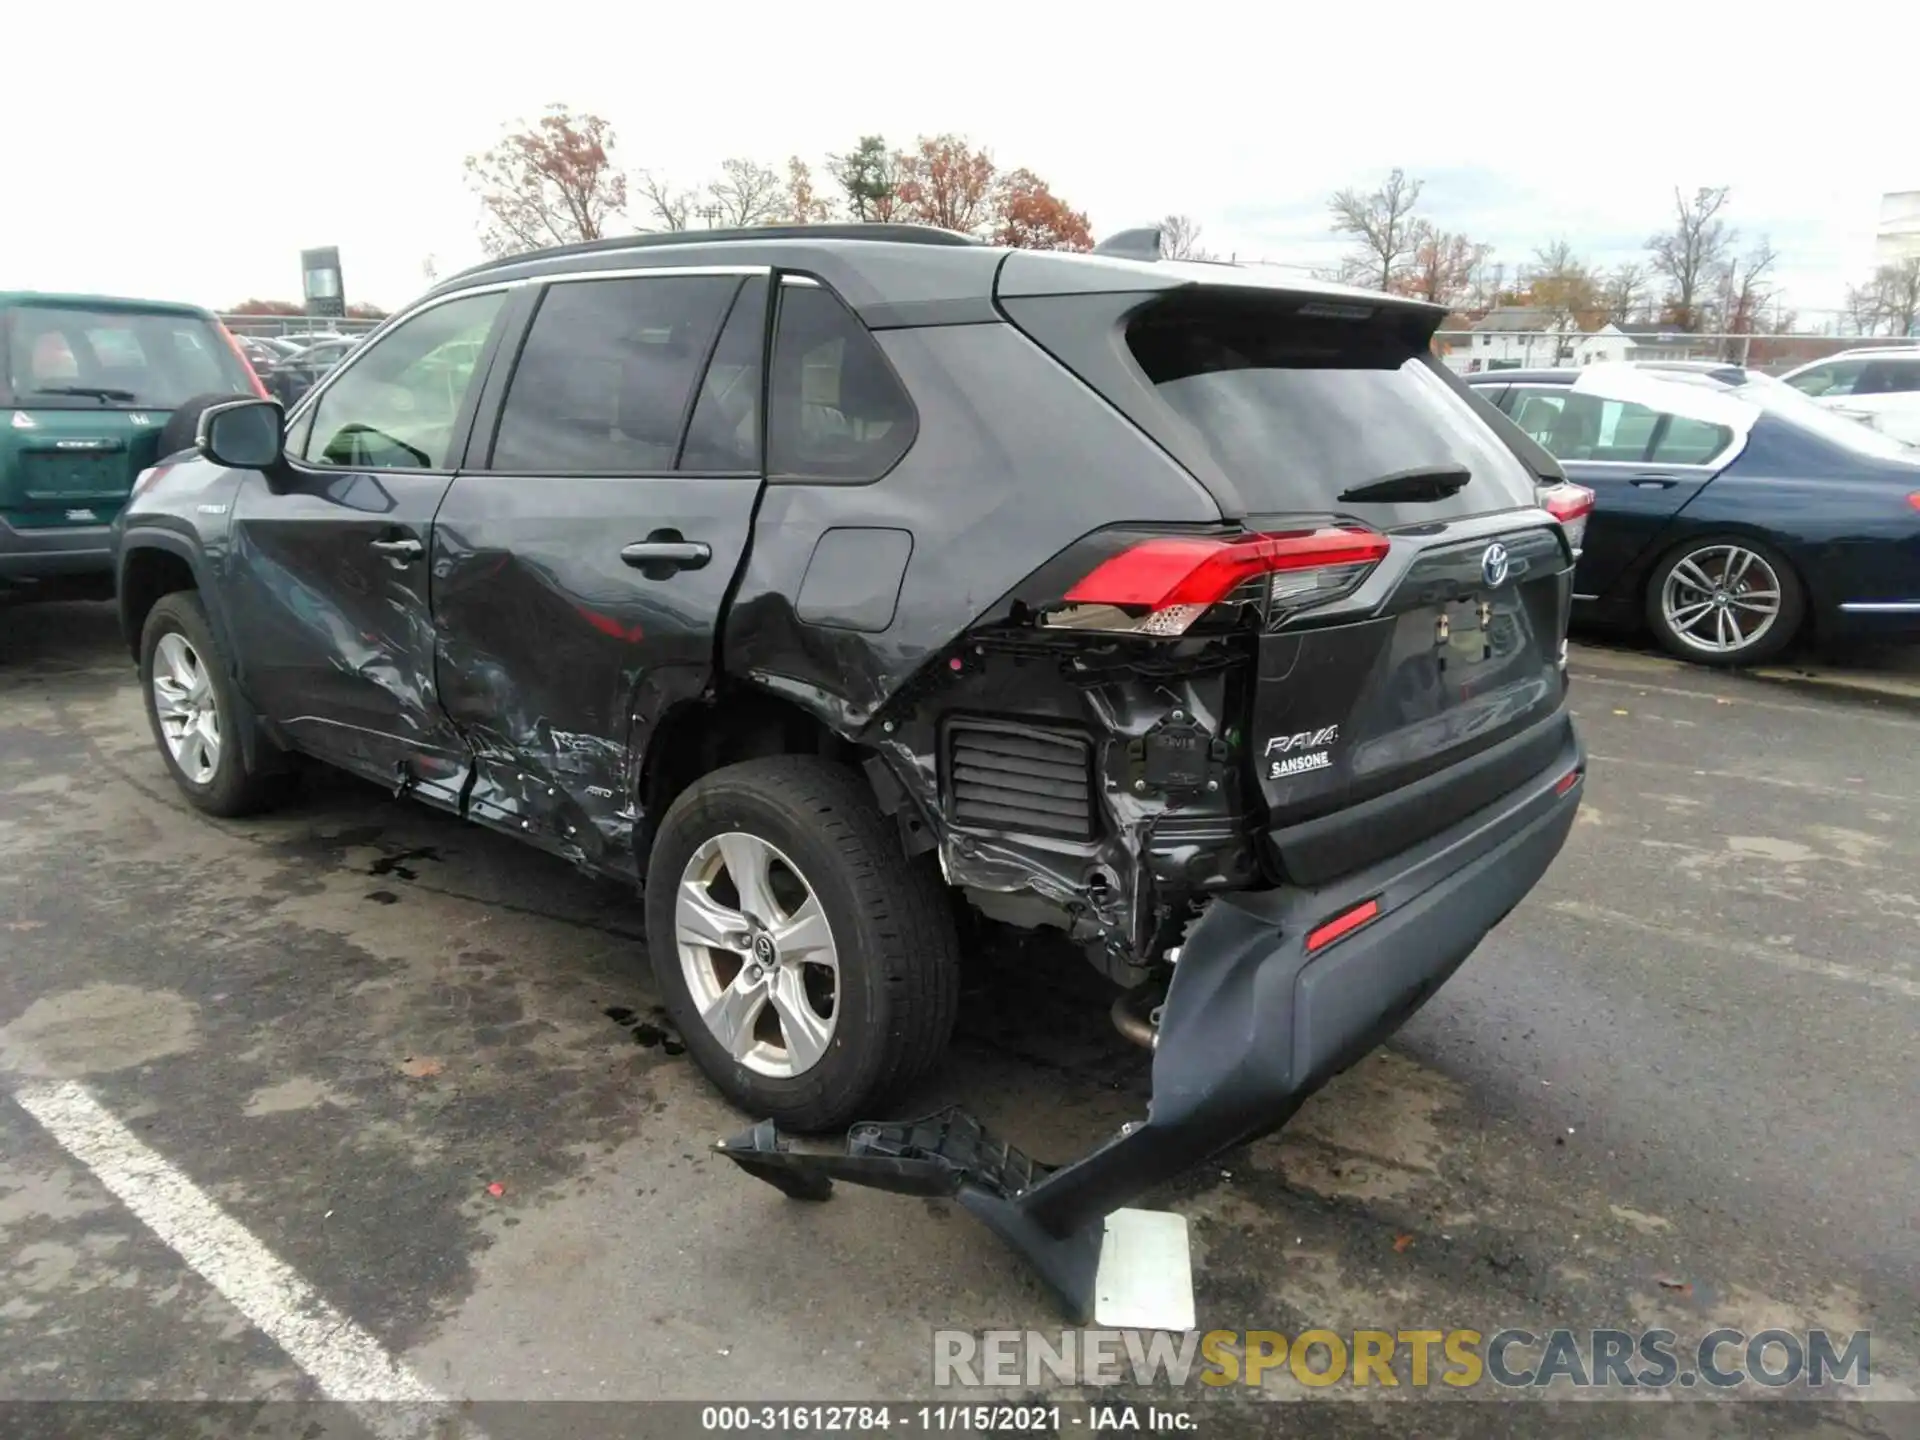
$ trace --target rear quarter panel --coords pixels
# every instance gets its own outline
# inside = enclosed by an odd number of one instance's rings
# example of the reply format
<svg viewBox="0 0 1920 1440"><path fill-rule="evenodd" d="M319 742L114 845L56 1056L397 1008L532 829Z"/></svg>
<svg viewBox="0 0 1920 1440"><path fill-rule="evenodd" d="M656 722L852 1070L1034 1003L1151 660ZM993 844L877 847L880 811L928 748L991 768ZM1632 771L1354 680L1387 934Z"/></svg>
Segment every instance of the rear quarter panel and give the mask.
<svg viewBox="0 0 1920 1440"><path fill-rule="evenodd" d="M1638 567L1642 580L1657 560L1681 542L1711 533L1744 534L1770 543L1790 560L1808 592L1810 612L1822 624L1843 601L1920 600L1920 514L1906 497L1920 490L1920 461L1909 468L1857 458L1764 419L1755 428L1744 452L1685 507Z"/></svg>
<svg viewBox="0 0 1920 1440"><path fill-rule="evenodd" d="M1033 571L1090 531L1131 521L1181 525L1218 524L1221 510L1205 490L1138 430L1011 325L998 322L878 331L875 337L901 376L919 413L918 439L887 476L870 483L770 482L755 524L751 555L725 624L724 669L804 705L842 735L857 732L900 687ZM794 606L822 535L839 526L910 533L911 546L890 624L877 632L804 622Z"/></svg>

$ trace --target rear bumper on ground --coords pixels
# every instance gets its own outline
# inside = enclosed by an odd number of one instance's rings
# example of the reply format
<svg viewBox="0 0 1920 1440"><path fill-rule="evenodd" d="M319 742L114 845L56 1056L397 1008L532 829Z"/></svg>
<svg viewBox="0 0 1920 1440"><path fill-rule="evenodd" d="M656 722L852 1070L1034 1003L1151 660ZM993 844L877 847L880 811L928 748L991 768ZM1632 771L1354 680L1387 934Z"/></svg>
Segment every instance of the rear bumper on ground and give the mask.
<svg viewBox="0 0 1920 1440"><path fill-rule="evenodd" d="M1221 897L1212 904L1183 947L1161 1016L1148 1117L1069 1166L1049 1168L992 1139L970 1118L954 1110L913 1123L855 1126L844 1155L802 1155L787 1149L769 1121L718 1148L743 1168L799 1198L825 1199L834 1178L907 1193L951 1196L1002 1236L1040 1274L1076 1321L1090 1314L1104 1218L1147 1189L1235 1145L1280 1128L1313 1092L1392 1033L1441 985L1542 876L1565 842L1579 805L1584 754L1570 729L1562 752L1532 779L1440 834L1388 860L1323 885ZM1313 953L1306 948L1312 932L1372 901L1372 918Z"/></svg>
<svg viewBox="0 0 1920 1440"><path fill-rule="evenodd" d="M112 573L112 527L108 524L41 528L17 528L0 518L0 581Z"/></svg>

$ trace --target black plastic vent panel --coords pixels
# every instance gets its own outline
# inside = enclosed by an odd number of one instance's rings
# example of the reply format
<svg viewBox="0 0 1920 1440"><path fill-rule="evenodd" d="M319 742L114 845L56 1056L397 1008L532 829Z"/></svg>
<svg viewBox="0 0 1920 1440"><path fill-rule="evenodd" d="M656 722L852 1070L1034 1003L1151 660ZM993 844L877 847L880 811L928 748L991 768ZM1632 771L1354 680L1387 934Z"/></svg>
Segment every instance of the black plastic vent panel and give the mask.
<svg viewBox="0 0 1920 1440"><path fill-rule="evenodd" d="M1067 731L956 720L947 730L949 813L955 825L1078 840L1092 839L1095 832L1091 744L1086 737Z"/></svg>

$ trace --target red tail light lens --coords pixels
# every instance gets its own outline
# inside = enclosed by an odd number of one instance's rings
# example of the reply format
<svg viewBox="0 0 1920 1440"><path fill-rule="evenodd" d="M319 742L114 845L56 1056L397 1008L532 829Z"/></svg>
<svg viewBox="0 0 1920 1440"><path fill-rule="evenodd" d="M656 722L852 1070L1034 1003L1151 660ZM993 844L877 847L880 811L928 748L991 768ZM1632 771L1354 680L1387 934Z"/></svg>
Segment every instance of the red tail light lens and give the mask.
<svg viewBox="0 0 1920 1440"><path fill-rule="evenodd" d="M262 399L270 399L270 395L235 336L222 322L216 320L215 323L221 335L241 366L249 381L256 396Z"/></svg>
<svg viewBox="0 0 1920 1440"><path fill-rule="evenodd" d="M1095 629L1171 638L1183 635L1200 616L1251 580L1268 577L1267 599L1288 608L1322 601L1350 591L1390 549L1386 536L1358 526L1326 527L1234 537L1162 537L1142 542L1103 562L1067 592L1064 607L1044 622L1054 628Z"/></svg>
<svg viewBox="0 0 1920 1440"><path fill-rule="evenodd" d="M1373 921L1381 913L1377 900L1368 900L1321 925L1309 933L1305 947L1310 953L1321 949Z"/></svg>
<svg viewBox="0 0 1920 1440"><path fill-rule="evenodd" d="M1910 506L1917 511L1920 511L1920 492L1913 492L1908 495L1907 499Z"/></svg>
<svg viewBox="0 0 1920 1440"><path fill-rule="evenodd" d="M1567 533L1570 544L1577 555L1582 548L1587 518L1595 506L1595 492L1588 488L1567 482L1541 488L1539 495L1541 505L1558 520Z"/></svg>

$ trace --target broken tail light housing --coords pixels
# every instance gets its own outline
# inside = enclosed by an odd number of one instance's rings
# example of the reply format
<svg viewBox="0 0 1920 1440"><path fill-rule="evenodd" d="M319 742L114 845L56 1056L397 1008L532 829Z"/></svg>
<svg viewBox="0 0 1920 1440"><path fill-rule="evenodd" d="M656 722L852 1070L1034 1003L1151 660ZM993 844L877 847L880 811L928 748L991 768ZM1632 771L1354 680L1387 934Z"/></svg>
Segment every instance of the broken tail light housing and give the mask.
<svg viewBox="0 0 1920 1440"><path fill-rule="evenodd" d="M1567 481L1550 486L1542 486L1539 491L1540 504L1562 524L1576 560L1582 551L1587 520L1595 505L1595 491Z"/></svg>
<svg viewBox="0 0 1920 1440"><path fill-rule="evenodd" d="M1264 600L1270 609L1292 609L1333 599L1354 589L1391 547L1386 536L1359 525L1327 525L1295 530L1223 537L1165 536L1144 540L1102 562L1067 591L1063 603L1041 622L1049 628L1124 633L1157 638L1179 638L1215 605L1232 598L1250 582L1265 583Z"/></svg>

